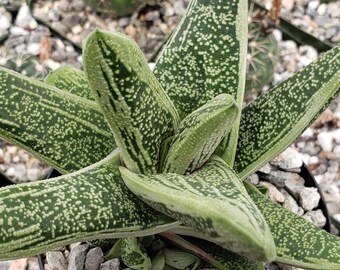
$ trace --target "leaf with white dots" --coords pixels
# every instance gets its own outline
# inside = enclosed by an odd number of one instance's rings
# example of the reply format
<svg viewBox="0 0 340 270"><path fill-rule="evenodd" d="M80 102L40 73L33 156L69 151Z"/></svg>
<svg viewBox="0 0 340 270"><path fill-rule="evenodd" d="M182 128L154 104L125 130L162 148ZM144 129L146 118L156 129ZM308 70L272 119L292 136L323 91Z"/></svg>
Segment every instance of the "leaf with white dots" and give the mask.
<svg viewBox="0 0 340 270"><path fill-rule="evenodd" d="M104 118L96 103L61 90L42 82L28 78L4 68L0 68L0 135L13 143L20 146L34 155L43 160L63 173L72 172L90 165L104 158L116 148L114 139Z"/></svg>
<svg viewBox="0 0 340 270"><path fill-rule="evenodd" d="M152 265L151 260L148 255L143 245L135 238L126 238L122 240L122 245L121 247L122 251L121 258L125 265L132 269L145 270L150 270Z"/></svg>
<svg viewBox="0 0 340 270"><path fill-rule="evenodd" d="M288 79L254 101L242 110L239 139L236 155L234 168L241 178L244 179L280 153L290 145L311 123L324 109L327 104L340 92L340 45L338 45L301 71L295 74Z"/></svg>
<svg viewBox="0 0 340 270"><path fill-rule="evenodd" d="M233 126L233 124L238 116L239 109L233 97L227 94L221 94L190 114L185 118L181 122L173 137L171 146L165 159L165 164L163 172L182 174L186 173L190 173L199 168L208 160Z"/></svg>
<svg viewBox="0 0 340 270"><path fill-rule="evenodd" d="M273 235L277 250L277 256L276 261L282 263L304 268L323 270L340 269L340 238L325 231L317 227L310 222L296 215L282 207L274 203L267 198L254 187L246 183L247 190L252 199L260 210L267 222Z"/></svg>
<svg viewBox="0 0 340 270"><path fill-rule="evenodd" d="M172 217L188 226L197 230L213 241L218 243L233 251L258 260L269 261L275 259L275 246L269 229L261 214L250 198L241 182L237 176L226 164L221 158L215 157L195 173L185 176L171 173L154 175L139 175L132 172L125 168L120 167L121 174L124 181L128 188L145 202L157 210Z"/></svg>
<svg viewBox="0 0 340 270"><path fill-rule="evenodd" d="M138 46L128 37L118 33L114 34L107 32L96 30L87 39L83 55L85 72L93 94L101 108L114 134L117 144L120 148L125 165L131 170L139 173L156 173L158 170L161 141L172 134L179 121L176 110L148 66L147 62Z"/></svg>
<svg viewBox="0 0 340 270"><path fill-rule="evenodd" d="M74 68L70 66L63 66L49 73L45 80L46 83L54 86L61 90L67 91L78 96L85 98L89 100L95 100L92 96L91 91L85 76L84 72L78 69Z"/></svg>
<svg viewBox="0 0 340 270"><path fill-rule="evenodd" d="M241 109L243 100L245 81L247 41L247 0L217 0L213 2L204 0L191 0L186 13L176 30L172 35L155 67L154 73L178 110L181 118L183 118L219 94L226 93L232 95ZM237 141L239 117L234 128L224 144L222 155L229 165L233 164Z"/></svg>
<svg viewBox="0 0 340 270"><path fill-rule="evenodd" d="M0 260L11 259L36 255L61 246L76 242L107 238L131 237L148 235L161 232L178 225L178 222L155 211L142 202L128 190L121 179L118 168L120 155L116 152L104 160L80 171L50 180L11 186L0 189Z"/></svg>

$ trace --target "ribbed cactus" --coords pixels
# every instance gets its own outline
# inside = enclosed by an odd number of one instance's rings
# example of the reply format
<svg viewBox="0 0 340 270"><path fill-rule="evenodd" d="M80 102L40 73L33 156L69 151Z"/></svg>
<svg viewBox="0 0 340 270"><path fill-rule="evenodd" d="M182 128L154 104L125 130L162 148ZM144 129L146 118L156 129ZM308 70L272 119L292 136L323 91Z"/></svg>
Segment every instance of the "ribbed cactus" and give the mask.
<svg viewBox="0 0 340 270"><path fill-rule="evenodd" d="M271 79L273 77L278 58L278 45L276 39L272 33L267 31L265 22L263 20L259 20L257 17L253 17L248 30L248 49L247 60L246 83L246 90L261 90Z"/></svg>
<svg viewBox="0 0 340 270"><path fill-rule="evenodd" d="M15 71L29 77L32 77L40 80L44 79L44 78L48 73L50 71L49 68L40 63L39 58L34 55L28 54L20 54L22 55L18 55L8 56L4 64L5 67Z"/></svg>

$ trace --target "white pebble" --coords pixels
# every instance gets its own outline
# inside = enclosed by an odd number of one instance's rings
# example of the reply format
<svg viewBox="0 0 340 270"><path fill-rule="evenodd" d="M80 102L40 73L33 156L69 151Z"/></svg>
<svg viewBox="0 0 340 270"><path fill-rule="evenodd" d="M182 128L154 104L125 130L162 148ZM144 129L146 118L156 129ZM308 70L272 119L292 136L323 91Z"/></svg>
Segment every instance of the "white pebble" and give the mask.
<svg viewBox="0 0 340 270"><path fill-rule="evenodd" d="M305 213L302 217L311 222L317 226L321 228L326 225L326 219L321 210L319 209L315 211L310 211Z"/></svg>
<svg viewBox="0 0 340 270"><path fill-rule="evenodd" d="M27 49L28 53L35 55L39 55L41 50L41 45L38 43L32 43L28 45Z"/></svg>
<svg viewBox="0 0 340 270"><path fill-rule="evenodd" d="M332 134L329 132L321 132L317 137L317 139L322 149L326 152L331 152L333 148L333 134Z"/></svg>
<svg viewBox="0 0 340 270"><path fill-rule="evenodd" d="M27 179L31 181L37 180L39 176L40 172L40 170L35 168L30 168L32 169L28 169L27 172Z"/></svg>
<svg viewBox="0 0 340 270"><path fill-rule="evenodd" d="M320 199L320 195L317 189L315 188L307 188L307 187L303 189L299 194L300 203L304 210L309 211L310 211L318 206Z"/></svg>

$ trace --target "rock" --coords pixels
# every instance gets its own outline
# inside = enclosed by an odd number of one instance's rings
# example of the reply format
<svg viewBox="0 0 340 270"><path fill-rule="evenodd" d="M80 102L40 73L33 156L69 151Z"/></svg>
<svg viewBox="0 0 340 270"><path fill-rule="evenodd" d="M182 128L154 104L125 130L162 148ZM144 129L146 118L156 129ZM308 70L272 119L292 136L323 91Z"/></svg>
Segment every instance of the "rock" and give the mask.
<svg viewBox="0 0 340 270"><path fill-rule="evenodd" d="M282 7L288 11L291 11L293 9L295 0L284 0L286 1L282 1Z"/></svg>
<svg viewBox="0 0 340 270"><path fill-rule="evenodd" d="M160 16L159 11L155 10L153 11L148 12L145 16L145 20L147 21L151 21L155 22L155 21L159 20Z"/></svg>
<svg viewBox="0 0 340 270"><path fill-rule="evenodd" d="M16 36L26 36L30 34L30 32L20 27L14 26L13 25L10 29L10 31L11 35Z"/></svg>
<svg viewBox="0 0 340 270"><path fill-rule="evenodd" d="M51 21L59 21L61 16L61 14L59 10L57 9L51 9L48 11L47 18Z"/></svg>
<svg viewBox="0 0 340 270"><path fill-rule="evenodd" d="M267 174L271 172L272 168L270 165L271 164L266 163L268 164L265 164L262 168L261 167L258 171L262 173Z"/></svg>
<svg viewBox="0 0 340 270"><path fill-rule="evenodd" d="M338 18L339 14L339 4L336 2L330 2L332 3L328 3L326 13L330 15L331 17Z"/></svg>
<svg viewBox="0 0 340 270"><path fill-rule="evenodd" d="M9 17L2 14L0 14L0 33L4 33L5 32L10 28L11 24L10 18Z"/></svg>
<svg viewBox="0 0 340 270"><path fill-rule="evenodd" d="M327 5L324 3L323 3L319 5L317 9L317 13L320 15L325 15L327 9Z"/></svg>
<svg viewBox="0 0 340 270"><path fill-rule="evenodd" d="M2 148L0 148L0 163L3 163L4 159L4 152Z"/></svg>
<svg viewBox="0 0 340 270"><path fill-rule="evenodd" d="M85 244L77 246L75 248L71 249L71 251L69 257L69 261L68 270L84 270L85 264L86 255L89 248L89 246L88 244Z"/></svg>
<svg viewBox="0 0 340 270"><path fill-rule="evenodd" d="M75 35L76 35L80 34L83 30L82 26L78 24L78 25L73 26L71 29L72 33Z"/></svg>
<svg viewBox="0 0 340 270"><path fill-rule="evenodd" d="M41 51L41 47L40 43L32 43L28 45L27 48L27 52L34 55L39 55Z"/></svg>
<svg viewBox="0 0 340 270"><path fill-rule="evenodd" d="M40 174L40 169L36 168L31 168L27 170L27 178L29 181L33 181L38 179Z"/></svg>
<svg viewBox="0 0 340 270"><path fill-rule="evenodd" d="M297 177L295 178L291 178L286 180L285 183L285 187L291 195L293 195L295 199L298 199L299 197L300 192L305 188L304 184L306 183L302 177Z"/></svg>
<svg viewBox="0 0 340 270"><path fill-rule="evenodd" d="M339 43L340 41L340 31L338 31L338 33L331 38L331 42L335 43Z"/></svg>
<svg viewBox="0 0 340 270"><path fill-rule="evenodd" d="M331 28L326 29L325 35L326 39L330 39L338 32L338 28L335 26L333 27L329 27Z"/></svg>
<svg viewBox="0 0 340 270"><path fill-rule="evenodd" d="M10 268L11 262L11 261L0 261L0 270L8 270L9 266ZM107 270L109 269L104 269Z"/></svg>
<svg viewBox="0 0 340 270"><path fill-rule="evenodd" d="M47 262L51 269L62 270L67 270L67 261L62 252L58 251L50 251L46 253L46 256Z"/></svg>
<svg viewBox="0 0 340 270"><path fill-rule="evenodd" d="M67 60L67 56L65 52L56 50L54 51L53 51L51 55L51 59L52 59L57 62L62 62Z"/></svg>
<svg viewBox="0 0 340 270"><path fill-rule="evenodd" d="M334 149L333 151L337 158L340 158L340 145L337 145Z"/></svg>
<svg viewBox="0 0 340 270"><path fill-rule="evenodd" d="M340 128L337 129L332 132L333 139L334 139L336 143L340 144Z"/></svg>
<svg viewBox="0 0 340 270"><path fill-rule="evenodd" d="M308 9L315 10L317 9L320 3L320 1L318 0L312 0L310 1L309 1L308 5Z"/></svg>
<svg viewBox="0 0 340 270"><path fill-rule="evenodd" d="M294 198L284 189L280 190L280 192L284 195L285 199L284 204L283 202L283 207L287 209L296 214L298 214L299 210L299 208L298 204Z"/></svg>
<svg viewBox="0 0 340 270"><path fill-rule="evenodd" d="M22 4L19 10L15 20L15 25L27 29L34 29L37 27L37 23L31 14L29 8L27 4Z"/></svg>
<svg viewBox="0 0 340 270"><path fill-rule="evenodd" d="M285 197L284 196L275 186L270 183L264 181L260 181L259 184L259 185L264 187L268 189L268 195L271 200L275 202L282 203L285 201Z"/></svg>
<svg viewBox="0 0 340 270"><path fill-rule="evenodd" d="M119 270L120 268L120 263L119 259L115 258L117 259L114 259L107 261L101 265L100 270Z"/></svg>
<svg viewBox="0 0 340 270"><path fill-rule="evenodd" d="M303 164L303 162L299 155L297 151L292 148L287 148L285 151L278 156L273 159L270 163L271 164L280 168L287 171L300 172Z"/></svg>
<svg viewBox="0 0 340 270"><path fill-rule="evenodd" d="M8 270L26 270L28 263L28 259L26 258L22 259L20 259L12 261L10 267L9 266Z"/></svg>
<svg viewBox="0 0 340 270"><path fill-rule="evenodd" d="M104 255L100 247L96 247L89 250L86 256L85 265L85 270L98 270L101 264L104 260Z"/></svg>
<svg viewBox="0 0 340 270"><path fill-rule="evenodd" d="M186 8L184 6L182 1L176 1L174 5L174 13L180 16L183 16L185 14L186 10Z"/></svg>
<svg viewBox="0 0 340 270"><path fill-rule="evenodd" d="M298 213L296 213L300 216L302 216L305 212L302 207L299 207L298 209Z"/></svg>
<svg viewBox="0 0 340 270"><path fill-rule="evenodd" d="M321 228L325 226L326 224L326 219L323 213L319 208L318 210L314 211L309 211L305 213L302 217L311 222L317 226Z"/></svg>
<svg viewBox="0 0 340 270"><path fill-rule="evenodd" d="M326 152L331 152L333 148L333 135L329 132L321 132L317 137L317 139L322 149Z"/></svg>
<svg viewBox="0 0 340 270"><path fill-rule="evenodd" d="M249 176L247 180L249 180L247 181L253 185L258 185L259 181L259 176L257 174L253 174Z"/></svg>
<svg viewBox="0 0 340 270"><path fill-rule="evenodd" d="M278 187L283 187L286 185L286 181L299 181L300 178L301 180L301 176L299 174L295 173L278 170L274 171L274 170L267 174L261 174L260 177L262 179L267 180L273 184Z"/></svg>
<svg viewBox="0 0 340 270"><path fill-rule="evenodd" d="M298 50L300 55L300 62L304 65L302 66L306 66L308 65L312 62L317 59L318 55L318 53L316 49L315 50L312 46L306 45L302 45L304 46L300 46Z"/></svg>
<svg viewBox="0 0 340 270"><path fill-rule="evenodd" d="M318 188L313 188L305 187L299 194L299 200L300 204L305 211L310 211L318 206L321 197L317 189Z"/></svg>

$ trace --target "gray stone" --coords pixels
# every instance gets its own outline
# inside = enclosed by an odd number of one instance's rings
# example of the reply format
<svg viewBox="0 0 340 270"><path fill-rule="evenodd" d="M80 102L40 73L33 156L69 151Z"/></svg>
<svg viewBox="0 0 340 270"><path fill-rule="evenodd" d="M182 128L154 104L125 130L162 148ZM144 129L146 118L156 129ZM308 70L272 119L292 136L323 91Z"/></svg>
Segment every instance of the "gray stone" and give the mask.
<svg viewBox="0 0 340 270"><path fill-rule="evenodd" d="M20 8L16 17L15 21L15 25L27 29L35 29L37 26L37 24L35 20L32 16L30 12L29 8L27 4L23 4Z"/></svg>
<svg viewBox="0 0 340 270"><path fill-rule="evenodd" d="M106 262L101 265L100 270L119 270L120 268L120 262L118 258L114 259L113 259Z"/></svg>
<svg viewBox="0 0 340 270"><path fill-rule="evenodd" d="M283 207L287 209L296 214L298 214L299 210L299 207L297 201L284 189L283 189L279 191L284 195L285 199L284 204L283 202Z"/></svg>
<svg viewBox="0 0 340 270"><path fill-rule="evenodd" d="M329 27L331 28L326 29L325 35L326 39L330 39L331 38L337 33L338 29L335 25L334 27Z"/></svg>
<svg viewBox="0 0 340 270"><path fill-rule="evenodd" d="M68 270L84 270L85 265L85 261L87 252L89 250L89 246L88 244L84 244L82 245L76 246L75 248L71 249L71 251L69 255L69 261Z"/></svg>
<svg viewBox="0 0 340 270"><path fill-rule="evenodd" d="M261 174L260 178L263 179L267 180L273 184L278 187L282 187L286 186L286 181L299 181L301 178L300 174L278 170L274 171L274 170L267 174Z"/></svg>
<svg viewBox="0 0 340 270"><path fill-rule="evenodd" d="M60 19L61 14L59 10L57 9L50 9L48 12L47 16L50 21L59 21Z"/></svg>
<svg viewBox="0 0 340 270"><path fill-rule="evenodd" d="M98 270L101 264L104 260L104 255L100 247L96 247L89 250L86 256L85 265L85 270Z"/></svg>
<svg viewBox="0 0 340 270"><path fill-rule="evenodd" d="M284 196L275 186L270 183L264 181L260 181L259 184L259 185L264 187L268 189L268 195L271 200L275 202L282 203L285 201L285 197Z"/></svg>
<svg viewBox="0 0 340 270"><path fill-rule="evenodd" d="M66 270L67 268L67 261L62 252L58 251L50 251L46 253L46 256L47 262L51 269L56 270Z"/></svg>
<svg viewBox="0 0 340 270"><path fill-rule="evenodd" d="M326 222L326 218L325 217L320 209L319 209L315 211L309 211L305 213L302 217L311 222L317 226L321 228L325 226Z"/></svg>
<svg viewBox="0 0 340 270"><path fill-rule="evenodd" d="M57 51L53 51L51 55L51 59L53 59L53 60L58 62L62 62L67 60L67 56L65 52L60 51L56 50Z"/></svg>
<svg viewBox="0 0 340 270"><path fill-rule="evenodd" d="M266 164L257 171L264 173L265 174L266 174L270 173L272 169L272 165L271 167L270 164L266 163L268 164Z"/></svg>
<svg viewBox="0 0 340 270"><path fill-rule="evenodd" d="M36 168L31 168L27 170L27 179L31 181L37 180L39 177L40 173L40 169Z"/></svg>
<svg viewBox="0 0 340 270"><path fill-rule="evenodd" d="M331 38L331 42L335 43L339 43L340 41L340 31L338 31L336 35Z"/></svg>
<svg viewBox="0 0 340 270"><path fill-rule="evenodd" d="M321 132L317 137L317 139L322 149L326 152L331 152L333 148L333 137L332 133L328 132Z"/></svg>
<svg viewBox="0 0 340 270"><path fill-rule="evenodd" d="M8 270L11 264L11 262L9 261L0 261L0 270Z"/></svg>
<svg viewBox="0 0 340 270"><path fill-rule="evenodd" d="M295 199L298 199L299 197L299 193L306 187L304 186L305 182L304 179L301 177L297 177L295 178L291 178L286 180L285 183L285 187L291 195L293 195Z"/></svg>
<svg viewBox="0 0 340 270"><path fill-rule="evenodd" d="M247 180L249 180L247 181L253 185L257 185L259 182L259 176L257 174L253 174L249 176Z"/></svg>
<svg viewBox="0 0 340 270"><path fill-rule="evenodd" d="M318 206L320 199L320 195L317 189L312 187L313 188L305 187L299 194L299 200L300 204L305 211L310 211Z"/></svg>
<svg viewBox="0 0 340 270"><path fill-rule="evenodd" d="M301 171L300 169L303 164L303 162L301 158L300 157L298 152L292 148L287 148L285 151L278 156L273 159L273 160L269 163L280 168L287 171L299 172Z"/></svg>

